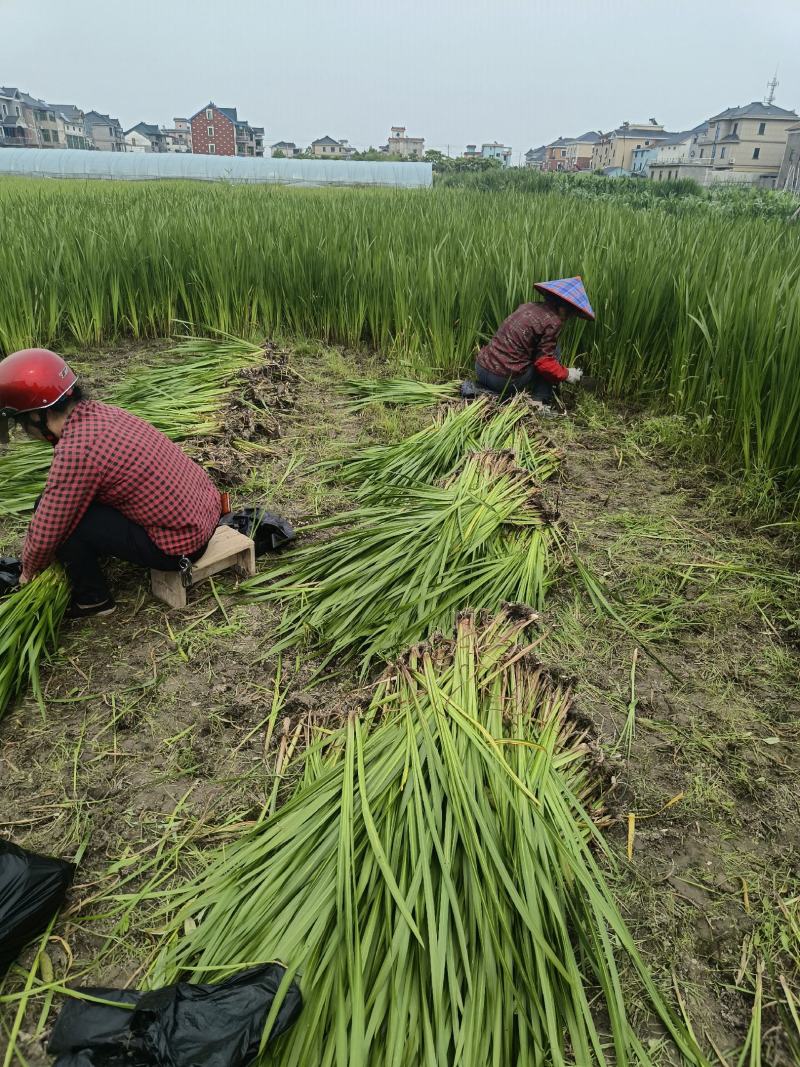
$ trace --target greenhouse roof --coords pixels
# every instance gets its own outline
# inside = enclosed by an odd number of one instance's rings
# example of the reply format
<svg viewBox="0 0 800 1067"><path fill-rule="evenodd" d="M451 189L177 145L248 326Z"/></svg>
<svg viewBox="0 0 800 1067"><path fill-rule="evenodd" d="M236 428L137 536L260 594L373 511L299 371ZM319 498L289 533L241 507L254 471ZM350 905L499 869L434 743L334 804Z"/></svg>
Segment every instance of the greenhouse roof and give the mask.
<svg viewBox="0 0 800 1067"><path fill-rule="evenodd" d="M66 149L55 151L45 149L8 147L0 151L0 173L37 177L137 180L179 179L247 184L269 183L299 186L362 185L401 187L429 187L432 183L432 164L424 162L363 161L308 159L219 156L184 153L136 153L94 152Z"/></svg>

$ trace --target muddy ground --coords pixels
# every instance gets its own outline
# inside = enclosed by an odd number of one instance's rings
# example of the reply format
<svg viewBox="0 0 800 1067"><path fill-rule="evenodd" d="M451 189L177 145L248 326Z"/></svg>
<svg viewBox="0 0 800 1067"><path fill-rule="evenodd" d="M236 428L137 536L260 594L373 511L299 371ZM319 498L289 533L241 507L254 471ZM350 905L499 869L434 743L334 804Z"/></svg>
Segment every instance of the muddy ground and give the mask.
<svg viewBox="0 0 800 1067"><path fill-rule="evenodd" d="M716 480L669 459L643 430L642 420L588 398L567 418L546 424L567 458L555 494L572 543L614 599L616 619L600 611L569 573L555 589L544 617L544 659L573 676L578 704L592 723L615 783L608 801L617 818L608 833L619 864L613 876L618 898L661 987L680 996L701 1042L733 1064L750 1022L756 970L764 963L764 1064L795 1063L777 1001L781 976L800 995L789 916L798 916L800 833L800 662L796 588L780 579L797 568L792 546L718 504ZM121 565L114 568L120 607L111 618L65 625L56 662L46 670L46 713L32 699L19 702L0 723L0 804L6 836L28 848L82 859L73 889L47 950L56 978L72 984L135 984L157 944L145 911L123 922L130 892L140 891L151 875L177 878L290 786L292 756L316 721L338 721L366 697L349 669L319 679L313 655L269 653L278 612L244 600L229 577L195 592L187 612L170 611L150 598L142 574ZM192 445L233 493L234 506L260 501L301 527L347 503L347 497L311 468L364 443L397 439L422 425L431 412L374 408L348 415L334 390L337 379L377 370L358 357L312 344L275 350L279 367L270 383L247 380L248 414L231 409L222 438ZM110 377L139 362L163 358L160 345L82 354L82 366L100 396ZM29 1064L46 1063L42 1047L54 1018L38 1002L25 1018L18 1047ZM265 725L275 699L280 705L277 729L268 737ZM19 528L7 527L0 549L18 545ZM624 727L632 704L636 722L629 749ZM22 971L10 976L5 990L21 985ZM6 1038L13 1012L1 1006Z"/></svg>

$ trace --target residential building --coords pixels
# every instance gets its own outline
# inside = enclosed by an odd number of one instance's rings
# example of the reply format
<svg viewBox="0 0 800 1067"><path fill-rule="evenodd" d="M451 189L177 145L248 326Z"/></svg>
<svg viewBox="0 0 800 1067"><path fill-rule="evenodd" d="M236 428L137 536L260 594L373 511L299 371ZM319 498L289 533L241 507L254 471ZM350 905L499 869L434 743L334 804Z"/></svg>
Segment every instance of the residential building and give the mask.
<svg viewBox="0 0 800 1067"><path fill-rule="evenodd" d="M161 131L165 139L165 151L175 153L188 153L192 151L191 121L187 118L174 117L172 128L162 127Z"/></svg>
<svg viewBox="0 0 800 1067"><path fill-rule="evenodd" d="M690 178L704 185L720 182L738 182L773 187L778 179L786 150L789 130L797 124L798 114L773 104L756 101L743 106L731 108L711 117L703 126L689 147L689 156L669 162L656 160L650 163L651 177L655 180Z"/></svg>
<svg viewBox="0 0 800 1067"><path fill-rule="evenodd" d="M271 145L271 153L272 157L277 157L293 158L301 154L301 149L293 142L283 141L279 141Z"/></svg>
<svg viewBox="0 0 800 1067"><path fill-rule="evenodd" d="M424 138L418 137L410 137L406 135L406 127L393 126L388 141L388 153L406 159L422 159L424 152Z"/></svg>
<svg viewBox="0 0 800 1067"><path fill-rule="evenodd" d="M526 152L524 157L525 161L524 166L530 169L543 169L546 158L546 146L542 145L537 148L531 148Z"/></svg>
<svg viewBox="0 0 800 1067"><path fill-rule="evenodd" d="M709 158L713 172L712 181L725 180L730 177L752 183L774 185L780 170L787 141L788 129L797 123L798 113L770 104L757 101L740 107L729 108L708 120L705 133L698 137L696 162L702 167Z"/></svg>
<svg viewBox="0 0 800 1067"><path fill-rule="evenodd" d="M124 136L126 147L126 152L137 153L149 153L154 151L150 140L135 128L129 131L125 132Z"/></svg>
<svg viewBox="0 0 800 1067"><path fill-rule="evenodd" d="M482 144L481 150L481 154L483 158L497 159L504 167L509 167L512 153L512 148L504 145L498 142L488 142Z"/></svg>
<svg viewBox="0 0 800 1067"><path fill-rule="evenodd" d="M58 148L65 146L65 128L63 119L55 110L53 106L22 91L15 87L0 87L0 119L3 131L2 143L9 146L27 147Z"/></svg>
<svg viewBox="0 0 800 1067"><path fill-rule="evenodd" d="M338 141L332 138L328 135L321 137L311 143L310 150L313 156L321 158L348 158L353 154L353 150L346 139Z"/></svg>
<svg viewBox="0 0 800 1067"><path fill-rule="evenodd" d="M93 111L85 112L84 121L87 135L93 143L95 149L105 151L124 152L126 148L124 133L119 120L106 114Z"/></svg>
<svg viewBox="0 0 800 1067"><path fill-rule="evenodd" d="M93 147L89 139L87 138L84 124L82 120L78 121L69 119L64 116L65 138L65 147L70 149L83 150L87 150Z"/></svg>
<svg viewBox="0 0 800 1067"><path fill-rule="evenodd" d="M600 135L598 140L592 146L591 169L597 171L612 172L616 174L628 174L632 172L633 152L638 149L654 146L673 135L654 119L650 119L648 123L635 123L625 122L614 130Z"/></svg>
<svg viewBox="0 0 800 1067"><path fill-rule="evenodd" d="M555 141L546 146L545 161L542 169L549 171L583 171L591 168L593 146L598 143L601 135L595 131L588 131L578 137L569 138L561 136Z"/></svg>
<svg viewBox="0 0 800 1067"><path fill-rule="evenodd" d="M140 122L124 133L126 150L140 152L164 152L168 151L166 134L156 125Z"/></svg>
<svg viewBox="0 0 800 1067"><path fill-rule="evenodd" d="M0 145L14 147L38 147L38 133L34 125L30 125L23 113L24 106L18 88L0 87Z"/></svg>
<svg viewBox="0 0 800 1067"><path fill-rule="evenodd" d="M476 144L468 144L463 154L463 158L468 159L482 158L482 153L477 148Z"/></svg>
<svg viewBox="0 0 800 1067"><path fill-rule="evenodd" d="M567 151L567 145L570 139L559 136L560 137L546 146L545 159L543 169L547 171L563 171L567 169L566 161Z"/></svg>
<svg viewBox="0 0 800 1067"><path fill-rule="evenodd" d="M252 127L247 121L238 119L237 108L221 108L211 102L191 117L191 133L192 151L197 154L210 154L234 156L264 157L264 127Z"/></svg>
<svg viewBox="0 0 800 1067"><path fill-rule="evenodd" d="M567 139L566 150L566 171L587 171L591 169L593 147L600 141L600 133L596 131L587 131L578 137Z"/></svg>
<svg viewBox="0 0 800 1067"><path fill-rule="evenodd" d="M778 188L800 195L800 123L787 128L787 142L781 167L776 184Z"/></svg>
<svg viewBox="0 0 800 1067"><path fill-rule="evenodd" d="M658 175L653 173L653 168L670 167L688 161L695 154L697 139L705 129L705 122L692 129L672 134L663 140L649 146L643 146L634 150L632 156L631 175L647 178L655 177L658 181Z"/></svg>
<svg viewBox="0 0 800 1067"><path fill-rule="evenodd" d="M60 115L64 122L65 146L70 149L86 150L94 147L86 133L85 118L83 110L72 104L53 104L52 106L55 112Z"/></svg>

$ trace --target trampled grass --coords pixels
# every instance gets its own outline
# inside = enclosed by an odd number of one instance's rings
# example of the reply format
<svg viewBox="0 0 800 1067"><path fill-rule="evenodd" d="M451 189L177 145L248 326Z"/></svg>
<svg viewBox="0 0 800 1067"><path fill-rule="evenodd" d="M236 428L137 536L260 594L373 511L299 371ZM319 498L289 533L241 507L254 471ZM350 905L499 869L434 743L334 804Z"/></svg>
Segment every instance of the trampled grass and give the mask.
<svg viewBox="0 0 800 1067"><path fill-rule="evenodd" d="M175 318L245 335L282 330L356 346L373 345L424 376L450 376L468 371L478 345L518 303L531 298L535 279L582 274L597 312L597 325L575 325L564 349L570 359L587 348L587 364L611 394L645 400L696 418L711 459L771 477L792 500L800 487L800 378L796 339L800 330L800 244L796 225L781 219L691 210L678 203L668 212L629 207L622 199L585 198L561 193L437 188L431 191L339 190L308 191L172 184L137 186L8 180L0 184L4 237L0 254L3 294L0 304L0 350L66 339L86 345L120 334L162 336Z"/></svg>

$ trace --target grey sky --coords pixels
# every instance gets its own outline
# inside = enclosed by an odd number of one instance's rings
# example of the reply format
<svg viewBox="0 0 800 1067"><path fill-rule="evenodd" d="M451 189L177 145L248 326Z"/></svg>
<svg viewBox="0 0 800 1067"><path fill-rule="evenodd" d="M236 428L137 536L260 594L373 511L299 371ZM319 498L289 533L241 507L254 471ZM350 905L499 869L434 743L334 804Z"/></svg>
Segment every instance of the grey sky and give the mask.
<svg viewBox="0 0 800 1067"><path fill-rule="evenodd" d="M689 128L723 108L761 98L777 64L779 82L775 103L800 109L800 3L796 0L647 0L454 0L280 0L1 0L0 83L15 85L45 99L111 112L127 127L140 120L166 124L174 115L191 115L209 101L239 108L240 116L265 127L268 142L286 138L304 144L326 133L361 146L384 144L391 124L402 124L432 147L460 151L467 142L503 141L518 153L552 138L654 117L672 129Z"/></svg>

